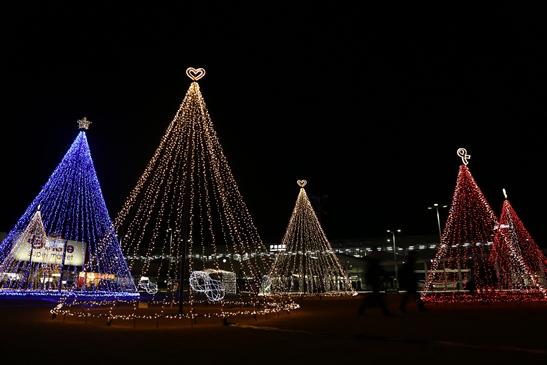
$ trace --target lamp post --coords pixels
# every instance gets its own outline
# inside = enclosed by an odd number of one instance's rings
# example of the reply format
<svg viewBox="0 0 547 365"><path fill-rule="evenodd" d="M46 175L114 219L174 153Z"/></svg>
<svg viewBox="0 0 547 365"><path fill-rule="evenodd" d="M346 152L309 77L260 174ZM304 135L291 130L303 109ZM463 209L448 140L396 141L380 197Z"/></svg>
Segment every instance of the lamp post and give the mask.
<svg viewBox="0 0 547 365"><path fill-rule="evenodd" d="M397 253L396 240L395 233L401 233L401 229L393 230L387 229L386 232L391 234L392 236L393 253L394 267L394 287L397 291L399 287L398 282L398 276L397 257ZM390 241L388 238L388 242Z"/></svg>
<svg viewBox="0 0 547 365"><path fill-rule="evenodd" d="M437 224L438 228L439 242L439 246L441 243L442 234L441 227L439 211L439 208L447 208L448 206L449 205L444 205L440 206L438 203L434 203L433 206L428 207L429 210L435 209L436 211Z"/></svg>

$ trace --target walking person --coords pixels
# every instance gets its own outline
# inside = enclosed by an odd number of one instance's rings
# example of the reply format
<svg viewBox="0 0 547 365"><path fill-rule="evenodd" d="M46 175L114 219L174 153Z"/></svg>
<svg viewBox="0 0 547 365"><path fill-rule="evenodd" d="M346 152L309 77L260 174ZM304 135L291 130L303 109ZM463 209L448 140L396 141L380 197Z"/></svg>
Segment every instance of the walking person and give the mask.
<svg viewBox="0 0 547 365"><path fill-rule="evenodd" d="M417 308L421 311L426 311L425 306L418 291L418 277L415 271L416 257L415 251L409 251L406 259L399 272L399 281L401 290L405 291L402 296L399 308L402 313L405 313L407 304L410 298L414 299L417 305Z"/></svg>
<svg viewBox="0 0 547 365"><path fill-rule="evenodd" d="M373 292L366 295L359 307L358 312L359 315L364 315L366 310L367 309L373 307L379 307L384 315L388 316L391 315L384 298L385 294L380 292L383 288L383 279L385 276L385 272L380 265L380 262L378 257L379 251L377 247L374 247L372 253L366 256L366 264L365 281Z"/></svg>

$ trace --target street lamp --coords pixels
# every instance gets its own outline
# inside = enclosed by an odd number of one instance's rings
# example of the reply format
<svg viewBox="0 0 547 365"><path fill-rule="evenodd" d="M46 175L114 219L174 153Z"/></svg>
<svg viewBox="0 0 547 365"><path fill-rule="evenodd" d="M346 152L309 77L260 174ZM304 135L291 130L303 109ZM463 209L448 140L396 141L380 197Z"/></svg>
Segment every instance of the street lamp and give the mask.
<svg viewBox="0 0 547 365"><path fill-rule="evenodd" d="M442 234L440 221L439 208L447 208L448 206L449 205L444 205L440 206L438 203L434 203L433 206L428 207L429 210L435 209L436 211L437 223L438 227L439 241L439 245L441 244L441 240Z"/></svg>
<svg viewBox="0 0 547 365"><path fill-rule="evenodd" d="M393 253L394 265L394 289L398 289L398 277L397 256L397 251L395 233L401 233L401 229L393 230L387 229L386 232L391 234L392 236ZM388 238L388 242L390 241Z"/></svg>

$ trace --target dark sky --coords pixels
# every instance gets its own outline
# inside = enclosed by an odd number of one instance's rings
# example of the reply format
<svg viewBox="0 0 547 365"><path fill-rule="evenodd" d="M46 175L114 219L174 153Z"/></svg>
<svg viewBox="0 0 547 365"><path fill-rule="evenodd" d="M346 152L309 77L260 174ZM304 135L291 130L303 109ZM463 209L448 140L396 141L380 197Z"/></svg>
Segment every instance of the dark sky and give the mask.
<svg viewBox="0 0 547 365"><path fill-rule="evenodd" d="M84 115L93 121L88 137L110 214L114 216L147 163L190 84L185 74L186 66L206 67L207 75L200 84L221 141L239 185L258 226L266 241L281 239L298 191L295 180L301 178L309 179L308 192L313 198L322 197L322 219L330 239L381 235L387 227L401 227L406 233L435 233L436 223L433 213L425 208L433 202L450 203L459 163L455 149L464 145L472 156L470 169L497 213L502 205L501 187L507 187L514 207L541 246L547 245L545 177L547 81L547 25L540 10L522 5L467 5L461 2L398 5L391 2L368 3L361 9L351 5L316 6L309 2L291 2L290 6L275 2L270 7L223 0L219 6L206 1L165 5L149 2L146 7L132 3L113 6L111 0L38 5L27 2L2 11L2 129L0 149L2 176L0 230L8 230L31 201L77 135L76 120Z"/></svg>

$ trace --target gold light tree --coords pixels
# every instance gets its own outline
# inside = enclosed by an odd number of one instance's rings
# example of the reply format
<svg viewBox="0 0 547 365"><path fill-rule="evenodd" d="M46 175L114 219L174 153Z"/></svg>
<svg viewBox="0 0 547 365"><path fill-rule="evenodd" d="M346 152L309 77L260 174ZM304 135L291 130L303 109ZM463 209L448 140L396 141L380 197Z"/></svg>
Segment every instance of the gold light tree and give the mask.
<svg viewBox="0 0 547 365"><path fill-rule="evenodd" d="M324 294L352 295L356 294L347 275L341 265L325 234L315 213L304 188L307 184L306 180L297 180L300 189L295 206L282 242L285 251L279 252L270 274L272 292L286 292L290 294L303 294L307 295Z"/></svg>
<svg viewBox="0 0 547 365"><path fill-rule="evenodd" d="M103 316L108 319L167 318L228 317L238 315L253 315L271 313L298 308L286 297L266 295L261 291L262 277L270 269L272 260L263 244L240 192L219 141L197 81L205 75L205 69L188 68L186 74L192 81L179 109L161 140L160 144L114 222L132 273L140 290L140 303L116 301L108 310L79 305L83 303L66 303L56 312L80 316Z"/></svg>
<svg viewBox="0 0 547 365"><path fill-rule="evenodd" d="M25 283L20 290L33 291L43 291L48 283L45 279L50 277L52 272L58 272L60 264L48 262L42 255L42 248L46 246L47 242L47 235L44 227L40 210L40 205L30 220L30 221L22 233L13 247L10 254L6 260L0 264L3 273L8 272L13 272L12 277L2 278L4 283L4 287L10 287L11 281ZM23 261L24 256L28 256L28 261L26 257ZM17 278L17 275L25 277Z"/></svg>

